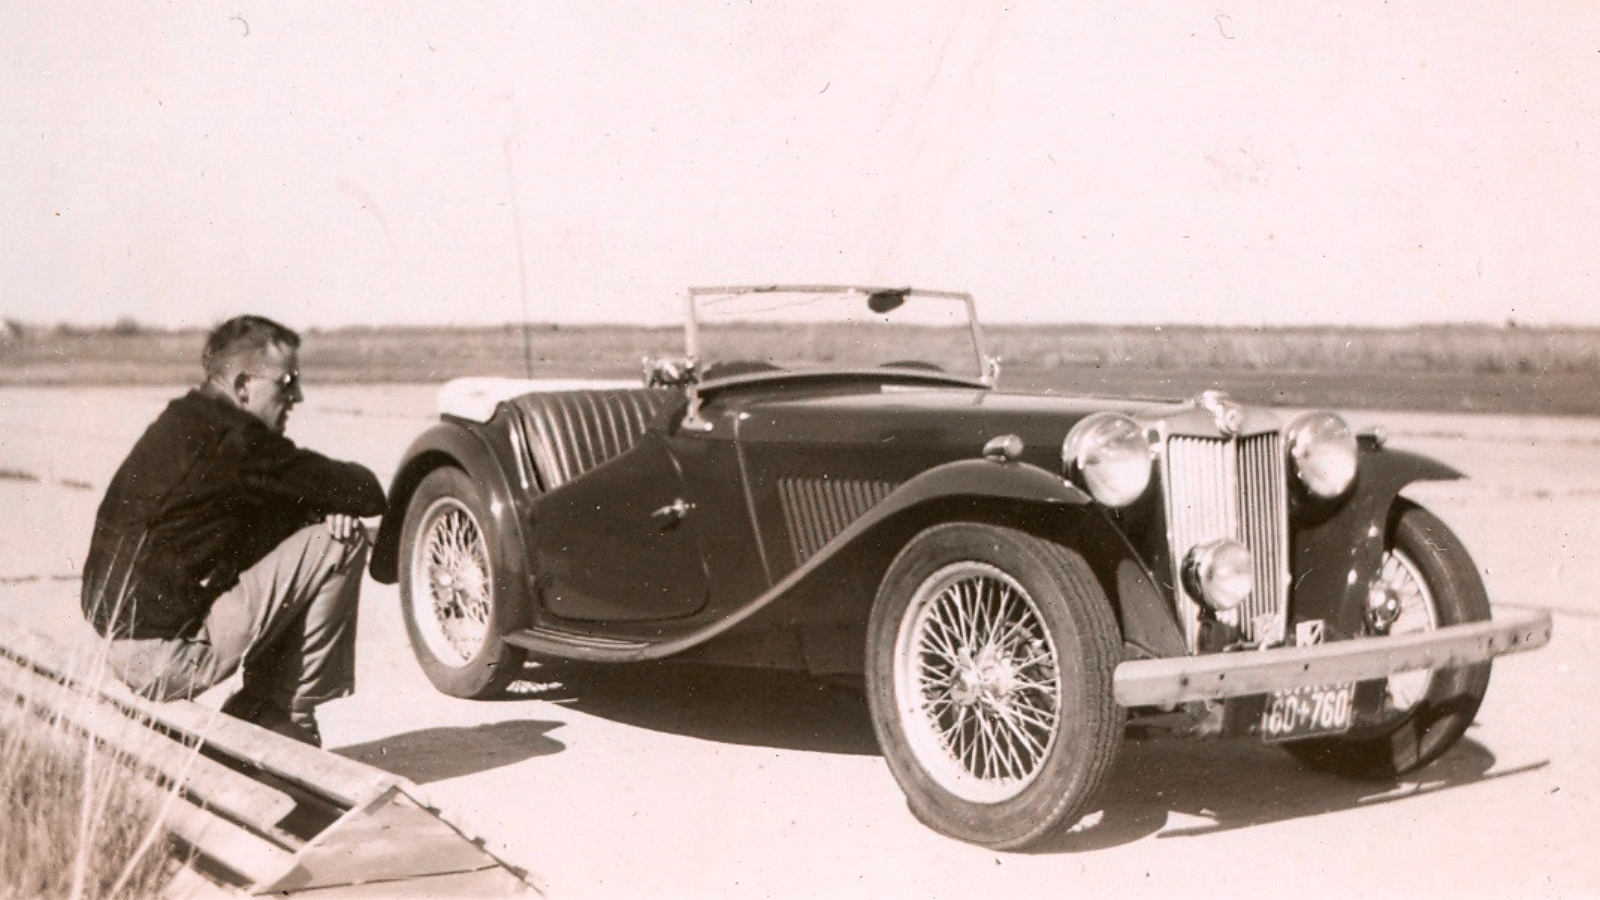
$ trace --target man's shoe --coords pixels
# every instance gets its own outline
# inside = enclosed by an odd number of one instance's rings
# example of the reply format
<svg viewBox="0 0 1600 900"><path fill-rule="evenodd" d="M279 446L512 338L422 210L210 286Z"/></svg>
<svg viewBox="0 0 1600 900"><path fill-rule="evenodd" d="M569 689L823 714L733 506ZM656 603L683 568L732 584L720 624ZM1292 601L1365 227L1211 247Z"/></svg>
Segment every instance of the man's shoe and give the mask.
<svg viewBox="0 0 1600 900"><path fill-rule="evenodd" d="M314 714L309 712L289 715L282 726L272 729L278 733L287 736L314 747L320 748L323 744L319 726Z"/></svg>
<svg viewBox="0 0 1600 900"><path fill-rule="evenodd" d="M221 707L222 713L244 720L275 733L315 747L321 748L321 735L314 713L309 710L301 713L293 713L282 704L269 700L246 688L232 695Z"/></svg>
<svg viewBox="0 0 1600 900"><path fill-rule="evenodd" d="M220 708L220 712L226 715L247 721L253 721L266 704L266 699L261 695L247 686L243 687L228 698Z"/></svg>

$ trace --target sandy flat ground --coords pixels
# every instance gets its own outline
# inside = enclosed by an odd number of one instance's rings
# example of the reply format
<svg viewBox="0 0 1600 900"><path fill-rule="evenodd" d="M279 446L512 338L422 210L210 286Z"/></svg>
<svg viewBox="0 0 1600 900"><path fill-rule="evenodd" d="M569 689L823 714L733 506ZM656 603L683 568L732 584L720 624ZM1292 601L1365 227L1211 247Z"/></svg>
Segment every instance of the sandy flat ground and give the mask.
<svg viewBox="0 0 1600 900"><path fill-rule="evenodd" d="M1400 785L1357 784L1302 772L1282 752L1248 741L1145 740L1129 743L1095 826L1040 853L998 854L944 839L913 821L876 750L863 704L850 690L797 677L662 665L618 669L561 665L531 667L518 695L496 702L457 701L435 693L418 671L406 643L395 590L369 582L363 596L359 693L324 708L323 729L329 747L413 778L561 897L762 897L1186 896L1600 897L1600 865L1592 849L1600 824L1600 734L1594 700L1600 692L1600 419L1358 413L1354 421L1385 423L1393 445L1437 456L1469 474L1466 481L1416 487L1409 493L1439 512L1474 550L1497 604L1554 610L1555 638L1547 649L1498 663L1490 695L1466 741L1440 762ZM0 388L0 597L7 614L68 639L83 633L76 611L77 575L100 493L129 445L178 388ZM326 453L362 461L387 479L407 443L434 418L434 390L425 386L321 387L313 383L289 427L292 438Z"/></svg>

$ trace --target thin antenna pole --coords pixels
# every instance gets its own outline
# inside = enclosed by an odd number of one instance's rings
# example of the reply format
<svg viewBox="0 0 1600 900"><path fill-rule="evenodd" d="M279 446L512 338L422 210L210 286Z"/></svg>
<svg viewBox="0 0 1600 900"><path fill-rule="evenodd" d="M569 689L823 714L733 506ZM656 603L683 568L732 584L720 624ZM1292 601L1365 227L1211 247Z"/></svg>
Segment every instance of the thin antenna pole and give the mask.
<svg viewBox="0 0 1600 900"><path fill-rule="evenodd" d="M525 371L528 378L533 378L533 363L529 330L529 297L526 255L514 167L513 149L516 129L514 123L512 133L507 135L503 141L503 146L518 265L521 314L521 326Z"/></svg>

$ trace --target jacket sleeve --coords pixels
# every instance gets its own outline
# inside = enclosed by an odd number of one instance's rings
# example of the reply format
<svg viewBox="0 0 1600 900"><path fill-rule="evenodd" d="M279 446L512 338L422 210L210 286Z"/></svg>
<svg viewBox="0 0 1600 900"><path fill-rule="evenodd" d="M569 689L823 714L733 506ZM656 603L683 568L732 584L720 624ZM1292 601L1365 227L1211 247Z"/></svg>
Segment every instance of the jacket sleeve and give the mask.
<svg viewBox="0 0 1600 900"><path fill-rule="evenodd" d="M356 463L331 459L313 451L297 447L291 440L274 432L264 429L238 436L245 445L237 448L242 458L240 469L245 486L251 492L289 502L313 514L337 513L365 517L381 515L386 509L385 496L379 480L368 468Z"/></svg>

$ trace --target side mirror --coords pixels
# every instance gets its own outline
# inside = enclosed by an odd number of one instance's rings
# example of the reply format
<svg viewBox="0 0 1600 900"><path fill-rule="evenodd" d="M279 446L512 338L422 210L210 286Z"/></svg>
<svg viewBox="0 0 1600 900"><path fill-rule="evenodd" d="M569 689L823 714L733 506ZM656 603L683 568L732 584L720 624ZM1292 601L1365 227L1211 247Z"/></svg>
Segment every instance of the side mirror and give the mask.
<svg viewBox="0 0 1600 900"><path fill-rule="evenodd" d="M910 291L909 287L903 289L881 290L868 295L867 303L869 310L876 314L885 314L903 305Z"/></svg>

